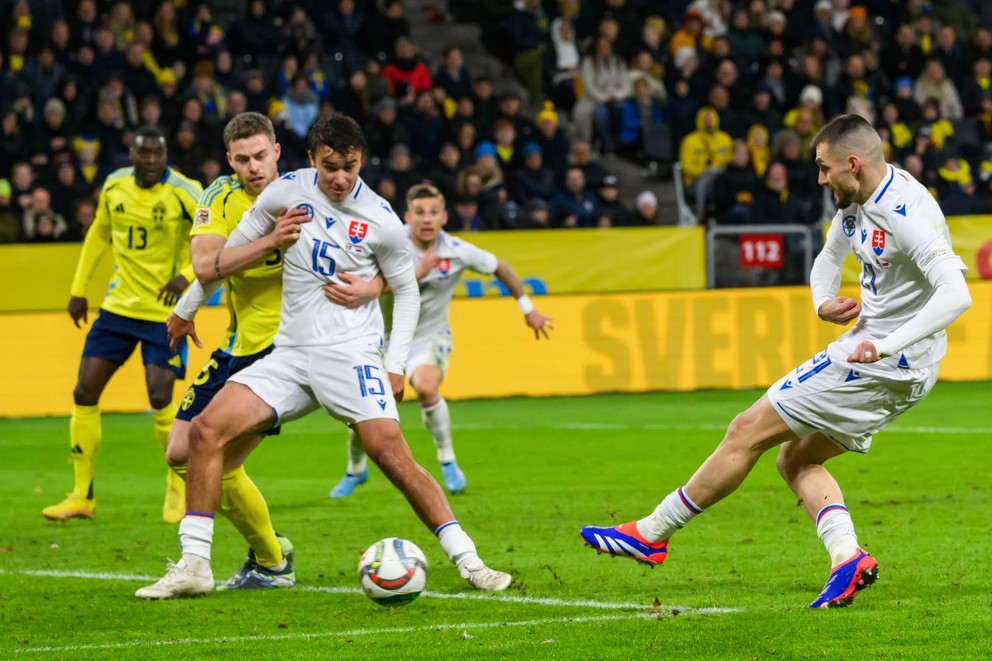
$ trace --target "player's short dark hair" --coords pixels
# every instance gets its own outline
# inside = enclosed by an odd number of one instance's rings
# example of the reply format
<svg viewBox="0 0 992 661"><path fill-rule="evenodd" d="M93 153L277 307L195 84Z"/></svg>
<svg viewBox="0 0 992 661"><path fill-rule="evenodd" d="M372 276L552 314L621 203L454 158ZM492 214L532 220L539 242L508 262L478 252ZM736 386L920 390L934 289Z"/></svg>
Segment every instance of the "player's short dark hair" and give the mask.
<svg viewBox="0 0 992 661"><path fill-rule="evenodd" d="M141 139L146 139L161 140L164 144L165 140L165 137L162 131L156 127L147 125L140 127L134 134L135 144Z"/></svg>
<svg viewBox="0 0 992 661"><path fill-rule="evenodd" d="M224 128L223 137L225 148L229 148L232 141L251 137L255 135L262 134L269 138L274 145L276 141L274 128L270 119L266 116L257 112L243 112L232 118Z"/></svg>
<svg viewBox="0 0 992 661"><path fill-rule="evenodd" d="M335 152L343 155L355 150L364 151L366 143L362 129L355 120L341 113L334 113L330 115L318 118L311 126L308 132L307 139L308 151L314 155L322 144L329 147Z"/></svg>
<svg viewBox="0 0 992 661"><path fill-rule="evenodd" d="M411 186L406 195L406 203L409 208L415 200L422 199L436 199L441 201L443 206L445 203L445 198L439 189L430 183L425 182Z"/></svg>
<svg viewBox="0 0 992 661"><path fill-rule="evenodd" d="M858 114L845 114L837 116L820 129L811 141L810 145L813 151L822 143L833 146L864 136L872 133L877 139L877 132L869 122Z"/></svg>

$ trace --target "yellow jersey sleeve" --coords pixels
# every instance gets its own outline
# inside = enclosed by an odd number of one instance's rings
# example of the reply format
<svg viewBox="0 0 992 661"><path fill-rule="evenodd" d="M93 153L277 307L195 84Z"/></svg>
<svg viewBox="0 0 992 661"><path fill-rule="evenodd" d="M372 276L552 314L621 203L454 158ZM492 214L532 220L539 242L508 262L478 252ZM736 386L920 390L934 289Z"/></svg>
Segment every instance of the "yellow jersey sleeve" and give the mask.
<svg viewBox="0 0 992 661"><path fill-rule="evenodd" d="M98 204L93 224L86 234L74 277L71 285L70 296L74 297L85 298L88 286L97 265L105 253L111 249L111 229L109 215L103 204Z"/></svg>
<svg viewBox="0 0 992 661"><path fill-rule="evenodd" d="M229 277L225 282L227 304L230 315L230 321L220 349L233 356L245 356L257 353L270 346L278 327L281 303L282 255L277 251L267 258ZM210 235L229 236L254 200L243 187L236 176L224 176L219 178L204 191L195 215L191 236Z"/></svg>
<svg viewBox="0 0 992 661"><path fill-rule="evenodd" d="M98 205L98 214L107 214L115 263L115 272L102 307L116 314L140 320L164 322L171 309L159 300L159 289L180 273L192 279L188 236L202 188L198 183L169 168L160 182L149 188L140 188L135 182L132 168L121 168L107 177Z"/></svg>

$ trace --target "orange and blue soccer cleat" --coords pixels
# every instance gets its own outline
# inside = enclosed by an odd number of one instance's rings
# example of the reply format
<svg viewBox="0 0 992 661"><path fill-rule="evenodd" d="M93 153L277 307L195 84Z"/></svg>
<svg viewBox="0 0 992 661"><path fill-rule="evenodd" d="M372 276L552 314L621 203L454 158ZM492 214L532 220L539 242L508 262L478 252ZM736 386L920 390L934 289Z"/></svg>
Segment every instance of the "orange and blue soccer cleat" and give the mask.
<svg viewBox="0 0 992 661"><path fill-rule="evenodd" d="M637 530L636 522L628 522L615 527L600 527L588 526L581 528L580 535L584 542L599 553L607 553L613 556L629 558L641 563L653 567L664 562L667 556L667 548L668 538L654 543L646 541Z"/></svg>
<svg viewBox="0 0 992 661"><path fill-rule="evenodd" d="M810 604L810 608L832 608L849 606L852 602L856 593L863 589L870 587L878 578L878 563L874 558L859 548L856 554L848 560L833 568L829 577L820 595Z"/></svg>

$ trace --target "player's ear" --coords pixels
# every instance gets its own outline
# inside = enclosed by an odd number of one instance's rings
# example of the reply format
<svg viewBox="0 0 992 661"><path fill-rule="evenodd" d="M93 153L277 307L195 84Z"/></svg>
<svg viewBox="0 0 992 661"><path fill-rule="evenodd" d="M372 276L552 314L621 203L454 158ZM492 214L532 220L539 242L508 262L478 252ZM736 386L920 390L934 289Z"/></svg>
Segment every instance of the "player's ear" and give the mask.
<svg viewBox="0 0 992 661"><path fill-rule="evenodd" d="M281 155L281 144L277 142L275 143L274 144L274 152L276 160L277 160L277 162Z"/></svg>

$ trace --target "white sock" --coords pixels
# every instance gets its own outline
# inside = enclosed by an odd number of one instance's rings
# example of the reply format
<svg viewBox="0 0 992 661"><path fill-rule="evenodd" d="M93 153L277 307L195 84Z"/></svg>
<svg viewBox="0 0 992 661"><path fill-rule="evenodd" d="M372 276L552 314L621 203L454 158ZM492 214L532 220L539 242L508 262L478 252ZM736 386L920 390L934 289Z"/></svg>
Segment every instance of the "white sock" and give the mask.
<svg viewBox="0 0 992 661"><path fill-rule="evenodd" d="M211 548L214 525L214 517L209 515L188 512L181 522L179 528L180 544L184 555L191 554L200 557L209 563L211 555Z"/></svg>
<svg viewBox="0 0 992 661"><path fill-rule="evenodd" d="M455 461L453 446L450 415L446 400L440 396L435 402L428 404L421 404L421 416L425 425L432 435L436 447L438 461L443 464Z"/></svg>
<svg viewBox="0 0 992 661"><path fill-rule="evenodd" d="M482 564L473 541L462 529L459 523L455 520L441 525L434 531L446 556L460 569L464 567L474 568L475 564Z"/></svg>
<svg viewBox="0 0 992 661"><path fill-rule="evenodd" d="M672 534L686 525L698 514L703 510L697 506L685 495L683 488L679 488L667 496L655 509L650 515L636 522L638 533L646 540L653 543L669 538Z"/></svg>
<svg viewBox="0 0 992 661"><path fill-rule="evenodd" d="M817 535L826 548L830 556L832 566L836 566L850 559L857 553L858 547L857 537L850 514L845 506L840 504L831 504L821 509L816 518Z"/></svg>
<svg viewBox="0 0 992 661"><path fill-rule="evenodd" d="M356 475L363 473L367 467L367 458L362 446L358 433L354 429L349 427L348 436L348 457L347 474Z"/></svg>

